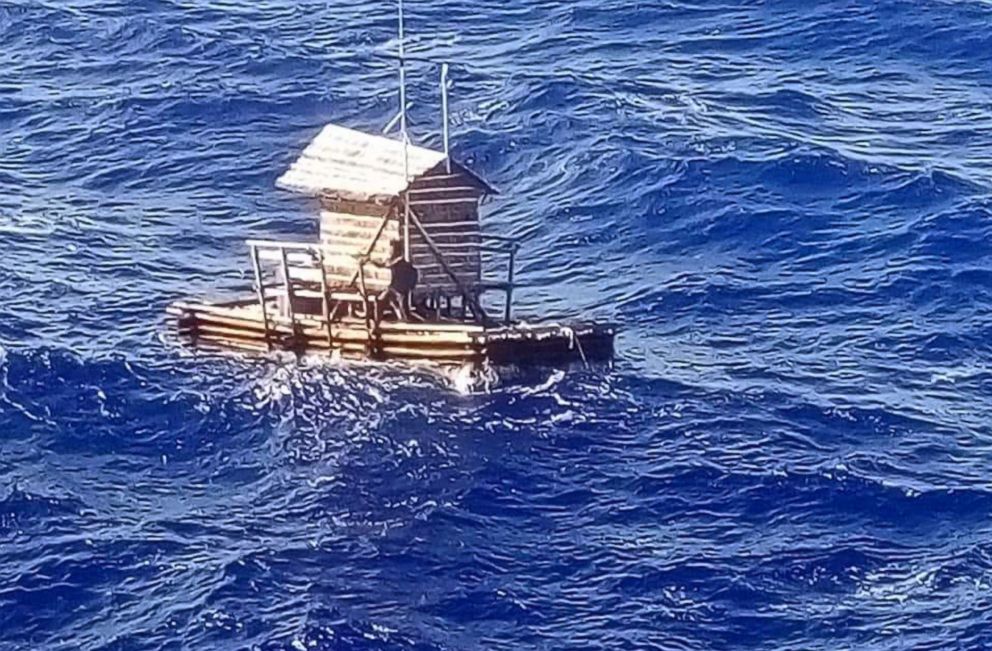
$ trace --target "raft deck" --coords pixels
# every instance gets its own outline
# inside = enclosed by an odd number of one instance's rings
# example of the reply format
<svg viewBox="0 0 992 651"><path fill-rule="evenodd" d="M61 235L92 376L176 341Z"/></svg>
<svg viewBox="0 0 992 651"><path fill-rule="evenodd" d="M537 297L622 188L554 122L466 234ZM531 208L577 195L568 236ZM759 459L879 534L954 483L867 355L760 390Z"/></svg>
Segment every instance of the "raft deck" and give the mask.
<svg viewBox="0 0 992 651"><path fill-rule="evenodd" d="M167 307L167 313L175 318L178 332L195 343L210 344L250 351L286 350L300 354L315 353L338 355L344 358L419 360L456 364L489 362L500 365L522 365L605 361L612 358L615 329L611 326L596 324L522 323L483 325L474 322L374 321L352 317L340 317L332 320L309 314L281 315L276 301L268 302L265 309L254 299L215 303L177 302Z"/></svg>

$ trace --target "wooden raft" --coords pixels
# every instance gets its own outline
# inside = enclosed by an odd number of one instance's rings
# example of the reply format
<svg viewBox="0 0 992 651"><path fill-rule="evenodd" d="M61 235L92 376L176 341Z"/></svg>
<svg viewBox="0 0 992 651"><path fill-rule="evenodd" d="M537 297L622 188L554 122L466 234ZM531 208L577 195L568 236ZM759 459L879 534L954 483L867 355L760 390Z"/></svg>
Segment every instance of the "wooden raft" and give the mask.
<svg viewBox="0 0 992 651"><path fill-rule="evenodd" d="M196 344L214 345L250 351L287 350L300 354L311 353L333 354L345 358L424 360L453 364L490 362L521 365L578 361L591 362L609 360L613 355L614 328L601 325L522 324L486 326L475 323L440 323L384 321L371 325L364 319L345 317L328 322L315 315L295 315L291 318L279 315L276 301L272 302L264 317L261 306L252 299L218 303L177 302L167 307L167 313L176 320L178 332Z"/></svg>

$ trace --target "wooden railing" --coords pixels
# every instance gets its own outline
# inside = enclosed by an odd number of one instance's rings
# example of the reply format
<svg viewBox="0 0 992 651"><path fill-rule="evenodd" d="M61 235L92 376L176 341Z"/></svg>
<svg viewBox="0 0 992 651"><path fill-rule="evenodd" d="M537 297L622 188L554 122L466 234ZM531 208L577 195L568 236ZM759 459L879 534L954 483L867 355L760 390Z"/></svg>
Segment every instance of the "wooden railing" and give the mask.
<svg viewBox="0 0 992 651"><path fill-rule="evenodd" d="M263 281L262 260L278 263L282 274L282 290L286 298L286 316L291 323L295 323L295 301L294 278L319 286L323 316L328 325L328 335L330 339L330 320L335 316L330 309L332 289L329 285L327 270L328 255L326 246L319 243L250 239L245 242L249 246L255 281L255 288L265 327L268 333L270 320L268 312L266 289L274 286ZM505 236L482 234L483 243L462 243L443 245L445 249L475 250L506 256L506 279L502 282L481 282L472 288L459 285L464 298L483 321L488 320L478 299L485 291L501 291L505 297L503 320L506 324L511 323L516 259L520 246L520 240ZM378 278L369 278L361 256L356 255L353 260L349 258L348 263L355 271L337 278L342 286L353 287L364 303L384 288L379 286L383 281ZM310 275L305 273L311 269L314 273Z"/></svg>
<svg viewBox="0 0 992 651"><path fill-rule="evenodd" d="M503 291L505 296L504 321L507 326L511 323L512 311L512 299L515 286L515 267L516 259L521 243L518 239L510 237L491 234L482 234L483 240L489 239L496 244L483 244L479 250L494 253L507 255L507 271L505 283L491 284L482 283L479 291L494 290Z"/></svg>
<svg viewBox="0 0 992 651"><path fill-rule="evenodd" d="M297 324L295 309L297 294L294 288L294 276L300 277L302 272L313 268L313 277L299 278L304 282L319 284L322 317L327 331L328 345L333 346L331 324L332 320L343 301L359 301L364 307L363 312L371 338L373 331L373 316L368 304L371 300L378 309L378 293L368 291L365 272L365 265L357 255L353 261L356 276L348 281L347 285L354 285L357 279L357 294L337 291L332 293L326 270L326 247L318 243L308 243L253 239L248 241L255 279L255 287L268 343L269 323L266 289L261 264L262 258L279 263L282 273L286 315L294 332ZM330 307L332 299L336 300L334 311Z"/></svg>

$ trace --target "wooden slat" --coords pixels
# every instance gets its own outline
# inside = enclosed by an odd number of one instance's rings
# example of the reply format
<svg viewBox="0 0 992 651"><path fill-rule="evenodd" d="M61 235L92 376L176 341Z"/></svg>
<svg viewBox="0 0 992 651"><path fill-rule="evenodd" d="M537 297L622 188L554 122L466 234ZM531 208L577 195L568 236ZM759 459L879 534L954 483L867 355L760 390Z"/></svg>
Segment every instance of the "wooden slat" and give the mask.
<svg viewBox="0 0 992 651"><path fill-rule="evenodd" d="M272 248L260 248L258 250L259 259L266 262L281 263L282 259L280 249ZM286 251L288 263L295 265L303 265L311 263L314 259L311 254L292 251Z"/></svg>
<svg viewBox="0 0 992 651"><path fill-rule="evenodd" d="M384 322L381 335L383 342L388 345L401 344L405 345L416 344L426 347L463 346L471 345L476 341L474 334L477 330L470 326L438 324L394 323ZM264 339L265 331L260 321L239 319L232 315L215 314L201 310L191 310L196 321L183 329L189 334L212 333L233 337ZM366 342L369 336L363 322L343 321L331 323L331 336L334 341L347 341ZM327 330L317 321L298 317L297 322L300 326L296 331L301 335L318 339L327 337ZM283 322L271 330L278 335L289 336L294 331Z"/></svg>
<svg viewBox="0 0 992 651"><path fill-rule="evenodd" d="M433 188L428 188L412 189L408 191L412 203L417 202L440 202L458 200L468 203L478 203L481 196L478 192L469 188L458 188L437 187Z"/></svg>
<svg viewBox="0 0 992 651"><path fill-rule="evenodd" d="M346 215L384 217L389 214L392 205L335 198L325 196L321 198L321 206L326 211Z"/></svg>
<svg viewBox="0 0 992 651"><path fill-rule="evenodd" d="M213 344L220 348L234 349L260 353L268 352L268 347L264 344L258 344L247 341L241 341L234 339L229 339L219 335L205 335L197 338L198 343L202 344L204 343Z"/></svg>
<svg viewBox="0 0 992 651"><path fill-rule="evenodd" d="M450 251L455 252L461 251L471 253L478 258L480 250L481 243L477 240L470 238L466 240L462 238L446 238L440 242L436 237L435 242L437 249L446 254Z"/></svg>
<svg viewBox="0 0 992 651"><path fill-rule="evenodd" d="M481 232L480 225L477 220L465 220L461 221L431 222L423 225L432 235L437 232L444 232L448 231L461 232L467 230Z"/></svg>
<svg viewBox="0 0 992 651"><path fill-rule="evenodd" d="M319 216L322 224L332 223L343 227L347 227L364 230L365 229L370 229L374 230L379 228L384 216L378 216L360 215L327 211L321 211ZM394 218L387 219L387 229L395 229L398 233L399 225L398 220Z"/></svg>
<svg viewBox="0 0 992 651"><path fill-rule="evenodd" d="M455 251L444 253L445 261L449 267L458 266L463 266L475 268L480 268L480 257L478 252L462 252ZM439 264L435 256L431 253L424 253L419 247L413 251L412 259L413 264L419 268Z"/></svg>
<svg viewBox="0 0 992 651"><path fill-rule="evenodd" d="M478 196L479 192L476 188L468 186L422 186L414 183L408 191L408 195L417 195L439 193L439 194L469 192Z"/></svg>
<svg viewBox="0 0 992 651"><path fill-rule="evenodd" d="M350 268L340 268L330 267L325 269L327 282L335 286L352 285L352 270L356 269L357 265ZM318 268L298 267L290 267L290 278L295 281L317 284L321 283L321 272ZM370 288L379 291L388 287L391 278L390 271L376 268L374 276L367 273L366 282Z"/></svg>
<svg viewBox="0 0 992 651"><path fill-rule="evenodd" d="M363 238L358 238L324 234L321 238L321 243L325 246L328 251L333 251L350 255L364 254L368 247L369 239ZM381 237L371 251L371 258L381 261L385 261L388 257L391 251L392 246L391 241Z"/></svg>
<svg viewBox="0 0 992 651"><path fill-rule="evenodd" d="M456 332L481 333L486 329L482 326L474 323L437 323L415 322L387 322L385 321L380 324L380 329L384 331L394 330L424 332ZM347 322L360 323L358 320L343 319L342 322Z"/></svg>
<svg viewBox="0 0 992 651"><path fill-rule="evenodd" d="M456 198L452 199L417 200L410 200L410 205L420 207L443 205L468 204L476 204L478 200L477 198Z"/></svg>

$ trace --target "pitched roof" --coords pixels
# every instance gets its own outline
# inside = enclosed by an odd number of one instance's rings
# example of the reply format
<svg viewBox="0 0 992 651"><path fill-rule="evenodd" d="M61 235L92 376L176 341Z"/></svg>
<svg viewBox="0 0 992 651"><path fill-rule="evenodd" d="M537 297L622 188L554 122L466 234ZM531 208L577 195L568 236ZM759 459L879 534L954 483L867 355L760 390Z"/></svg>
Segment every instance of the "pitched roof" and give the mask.
<svg viewBox="0 0 992 651"><path fill-rule="evenodd" d="M410 183L404 176L404 148L401 141L377 135L372 135L337 125L326 125L287 171L277 181L277 186L310 195L334 193L366 199L376 197L395 197L404 191ZM410 144L408 148L408 168L410 181L427 173L445 160L444 153ZM469 172L473 179L478 180L485 191L492 191L486 183Z"/></svg>

